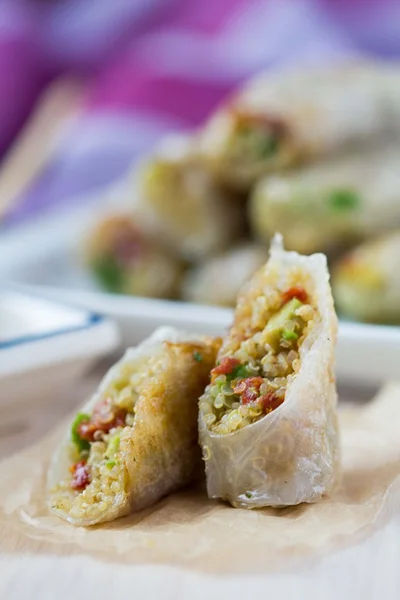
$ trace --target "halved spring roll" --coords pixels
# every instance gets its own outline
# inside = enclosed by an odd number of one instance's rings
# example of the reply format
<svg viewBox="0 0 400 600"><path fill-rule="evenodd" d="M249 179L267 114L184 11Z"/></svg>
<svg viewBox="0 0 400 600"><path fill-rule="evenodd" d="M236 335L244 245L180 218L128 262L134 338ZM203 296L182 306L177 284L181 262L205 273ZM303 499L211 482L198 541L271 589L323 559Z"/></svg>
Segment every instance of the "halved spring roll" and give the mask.
<svg viewBox="0 0 400 600"><path fill-rule="evenodd" d="M238 292L243 285L267 259L268 251L266 247L249 242L236 245L229 250L205 261L187 273L183 280L182 293L184 299L193 302L226 306L234 306Z"/></svg>
<svg viewBox="0 0 400 600"><path fill-rule="evenodd" d="M84 246L85 261L93 275L103 288L111 292L133 295L163 298L176 298L184 268L184 264L156 241L143 233L131 217L121 212L104 215L93 227L83 242Z"/></svg>
<svg viewBox="0 0 400 600"><path fill-rule="evenodd" d="M271 238L276 230L283 234L288 248L304 253L319 251L332 252L367 238L400 226L400 151L398 146L390 145L345 154L340 157L279 175L272 175L261 180L253 190L249 206L251 227L258 238L265 242Z"/></svg>
<svg viewBox="0 0 400 600"><path fill-rule="evenodd" d="M340 313L346 316L357 320L377 323L400 324L400 229L385 236L359 246L336 263L333 270L333 289L336 304Z"/></svg>
<svg viewBox="0 0 400 600"><path fill-rule="evenodd" d="M383 64L365 61L328 67L273 73L266 73L249 82L211 117L200 136L200 149L202 156L218 178L233 187L248 190L257 178L266 173L302 162L307 162L342 150L350 144L363 144L389 133L400 133L400 70L397 65Z"/></svg>
<svg viewBox="0 0 400 600"><path fill-rule="evenodd" d="M219 188L196 156L193 140L186 136L170 136L158 147L152 157L142 163L132 174L132 187L128 201L134 217L144 230L155 236L176 254L185 260L196 261L223 249L242 231L245 215L243 200Z"/></svg>
<svg viewBox="0 0 400 600"><path fill-rule="evenodd" d="M75 417L66 437L61 443L52 460L48 480L49 506L54 513L73 524L86 526L111 520L149 506L165 495L188 484L196 474L201 456L197 440L198 399L208 379L210 370L215 363L218 341L184 334L171 328L161 328L137 348L129 349L120 361L114 365L104 378L95 394Z"/></svg>
<svg viewBox="0 0 400 600"><path fill-rule="evenodd" d="M199 429L206 469L208 495L212 498L220 498L240 507L284 506L316 501L331 491L338 477L339 457L336 405L337 401L334 372L334 350L337 326L325 257L321 254L308 257L284 251L278 239L274 242L268 263L259 270L239 295L233 325L218 354L217 365L211 372L211 381L200 400Z"/></svg>

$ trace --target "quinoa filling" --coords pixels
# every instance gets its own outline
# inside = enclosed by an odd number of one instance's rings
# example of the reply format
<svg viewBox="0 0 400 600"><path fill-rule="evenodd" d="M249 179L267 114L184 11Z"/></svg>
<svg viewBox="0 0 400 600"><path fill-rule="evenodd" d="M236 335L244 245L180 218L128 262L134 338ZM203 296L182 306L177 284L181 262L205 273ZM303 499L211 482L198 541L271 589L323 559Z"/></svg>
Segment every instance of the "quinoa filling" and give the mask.
<svg viewBox="0 0 400 600"><path fill-rule="evenodd" d="M251 424L277 408L284 402L287 386L300 367L299 350L315 317L315 310L310 302L309 296L303 287L294 286L279 294L275 289L271 294L269 306L263 308L267 311L268 317L259 330L253 331L241 341L237 349L220 358L216 366L211 372L211 381L200 400L200 410L203 414L206 425L210 431L220 434L227 434Z"/></svg>
<svg viewBox="0 0 400 600"><path fill-rule="evenodd" d="M110 226L119 227L113 233L115 235L108 240L108 244L99 255L94 257L92 264L92 269L97 278L104 287L109 290L117 293L123 291L130 267L143 255L144 246L139 234L134 227L128 220L121 219L114 224L112 222Z"/></svg>
<svg viewBox="0 0 400 600"><path fill-rule="evenodd" d="M121 436L126 428L132 427L135 419L135 405L138 398L136 390L143 376L143 372L136 363L124 365L105 391L102 398L95 406L90 414L78 413L71 426L71 442L69 450L70 463L69 476L57 486L57 497L55 508L67 510L73 515L80 516L81 510L105 510L112 504L114 495L125 491L125 471L121 460L120 447Z"/></svg>
<svg viewBox="0 0 400 600"><path fill-rule="evenodd" d="M230 143L229 154L232 161L239 161L253 164L257 164L270 160L276 156L280 149L286 135L285 127L282 123L275 119L262 115L247 114L235 113L236 120Z"/></svg>

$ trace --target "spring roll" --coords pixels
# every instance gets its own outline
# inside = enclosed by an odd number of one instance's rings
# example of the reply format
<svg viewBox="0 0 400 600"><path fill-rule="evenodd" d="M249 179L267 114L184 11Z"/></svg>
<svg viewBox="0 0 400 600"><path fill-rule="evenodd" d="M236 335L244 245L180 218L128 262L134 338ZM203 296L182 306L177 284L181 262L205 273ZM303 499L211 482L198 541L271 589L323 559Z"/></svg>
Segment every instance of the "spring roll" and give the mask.
<svg viewBox="0 0 400 600"><path fill-rule="evenodd" d="M141 296L146 296L160 298L176 298L184 268L183 263L157 242L144 234L130 216L121 212L103 216L93 227L84 241L84 249L85 261L90 271L101 286L110 292Z"/></svg>
<svg viewBox="0 0 400 600"><path fill-rule="evenodd" d="M358 247L337 262L333 270L333 289L336 304L340 313L347 317L362 321L379 323L400 324L400 229L376 240L370 241Z"/></svg>
<svg viewBox="0 0 400 600"><path fill-rule="evenodd" d="M251 81L234 97L213 114L200 137L200 148L202 156L218 178L234 188L248 190L257 178L268 172L274 171L303 162L307 162L342 150L350 145L367 143L389 133L400 133L400 69L395 65L363 61L362 62L296 71L286 71L264 74Z"/></svg>
<svg viewBox="0 0 400 600"><path fill-rule="evenodd" d="M273 243L269 261L254 276L239 294L233 325L218 354L217 365L211 372L211 380L199 402L199 432L206 468L208 496L229 501L234 506L247 508L294 505L304 502L316 502L331 491L338 477L339 457L336 405L337 401L334 372L334 349L337 327L325 257L319 254L308 257L283 250L279 236Z"/></svg>
<svg viewBox="0 0 400 600"><path fill-rule="evenodd" d="M53 513L75 525L87 526L114 519L149 506L167 494L190 483L196 474L201 456L197 440L197 401L209 377L210 370L215 363L218 341L186 334L170 328L161 328L138 347L128 350L121 360L113 366L103 379L96 393L75 417L65 439L61 443L52 460L48 479L49 505Z"/></svg>
<svg viewBox="0 0 400 600"><path fill-rule="evenodd" d="M260 181L253 191L249 205L251 227L257 238L265 242L271 238L276 230L283 234L287 248L306 254L321 251L333 253L357 242L400 226L400 151L397 146L391 145L357 152L280 175L272 175Z"/></svg>
<svg viewBox="0 0 400 600"><path fill-rule="evenodd" d="M266 260L268 252L266 247L249 242L240 244L221 254L206 261L187 273L183 280L182 294L183 299L193 302L226 306L234 306L239 291L242 286Z"/></svg>
<svg viewBox="0 0 400 600"><path fill-rule="evenodd" d="M242 229L244 217L244 204L240 198L219 188L196 156L192 139L185 136L170 136L156 150L154 156L145 161L132 174L132 191L129 197L134 217L144 230L152 234L184 260L197 261L226 248Z"/></svg>

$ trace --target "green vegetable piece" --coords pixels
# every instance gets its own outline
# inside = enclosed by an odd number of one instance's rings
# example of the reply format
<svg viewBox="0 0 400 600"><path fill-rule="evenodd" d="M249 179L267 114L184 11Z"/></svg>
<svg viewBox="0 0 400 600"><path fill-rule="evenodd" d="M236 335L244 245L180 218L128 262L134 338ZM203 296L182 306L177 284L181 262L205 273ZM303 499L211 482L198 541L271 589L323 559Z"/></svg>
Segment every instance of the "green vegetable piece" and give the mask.
<svg viewBox="0 0 400 600"><path fill-rule="evenodd" d="M259 153L262 158L267 158L274 154L278 148L278 141L276 137L272 135L268 135L263 138L260 144Z"/></svg>
<svg viewBox="0 0 400 600"><path fill-rule="evenodd" d="M112 460L108 460L106 463L106 467L111 470L116 464L116 461Z"/></svg>
<svg viewBox="0 0 400 600"><path fill-rule="evenodd" d="M246 378L250 375L246 365L241 364L241 365L236 366L232 371L227 377L227 381L230 381L236 379L242 378Z"/></svg>
<svg viewBox="0 0 400 600"><path fill-rule="evenodd" d="M247 123L239 123L237 127L237 134L241 137L247 137L251 135L254 135L254 128L250 125Z"/></svg>
<svg viewBox="0 0 400 600"><path fill-rule="evenodd" d="M253 497L253 493L250 491L246 491L245 496L249 499Z"/></svg>
<svg viewBox="0 0 400 600"><path fill-rule="evenodd" d="M297 340L299 337L299 335L293 331L287 330L283 330L282 333L282 338L286 340L287 341L297 341Z"/></svg>
<svg viewBox="0 0 400 600"><path fill-rule="evenodd" d="M71 429L71 438L73 442L76 446L80 453L81 452L90 448L90 444L88 441L81 438L78 432L79 425L83 422L87 422L90 421L90 415L83 413L78 413L75 418L72 424Z"/></svg>
<svg viewBox="0 0 400 600"><path fill-rule="evenodd" d="M119 292L123 291L124 277L123 269L118 264L113 256L107 256L98 260L92 267L93 273L104 288L112 292Z"/></svg>
<svg viewBox="0 0 400 600"><path fill-rule="evenodd" d="M117 433L109 440L105 454L110 459L118 452L120 443L120 435L121 434Z"/></svg>
<svg viewBox="0 0 400 600"><path fill-rule="evenodd" d="M201 362L203 359L203 357L201 353L197 351L194 351L193 353L193 357L197 362Z"/></svg>
<svg viewBox="0 0 400 600"><path fill-rule="evenodd" d="M291 300L282 306L280 310L271 317L266 327L266 342L272 347L275 352L279 349L280 342L283 332L288 330L285 327L285 323L290 320L296 318L295 312L303 303L296 298L292 298Z"/></svg>
<svg viewBox="0 0 400 600"><path fill-rule="evenodd" d="M348 189L343 188L334 190L329 194L328 199L329 205L334 209L340 211L350 211L354 210L359 207L361 201L359 196L354 190Z"/></svg>
<svg viewBox="0 0 400 600"><path fill-rule="evenodd" d="M276 135L255 128L249 124L241 124L237 131L239 138L249 140L253 149L254 147L254 153L261 158L268 158L277 151L279 141Z"/></svg>

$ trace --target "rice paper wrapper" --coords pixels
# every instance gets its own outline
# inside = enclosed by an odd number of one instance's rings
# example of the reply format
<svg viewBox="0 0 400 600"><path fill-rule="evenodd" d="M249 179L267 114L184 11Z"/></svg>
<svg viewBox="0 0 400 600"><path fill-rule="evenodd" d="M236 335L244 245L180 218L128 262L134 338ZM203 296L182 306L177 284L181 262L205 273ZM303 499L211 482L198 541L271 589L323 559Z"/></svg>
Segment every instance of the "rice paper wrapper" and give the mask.
<svg viewBox="0 0 400 600"><path fill-rule="evenodd" d="M239 303L244 300L247 304L254 301L252 288L258 289L262 280L267 284L272 270L284 271L292 267L302 268L313 286L315 301L320 317L303 343L299 351L301 367L293 381L288 385L285 400L279 407L261 419L243 428L226 435L219 435L208 430L201 411L199 417L199 436L206 462L208 495L212 498L222 498L228 500L235 506L259 507L268 506L290 506L304 502L315 502L332 490L339 480L340 472L339 440L336 410L337 399L334 372L334 352L337 330L337 320L334 310L325 255L317 254L310 256L302 256L295 252L288 252L283 249L281 236L276 236L272 244L269 261L252 279L239 295Z"/></svg>
<svg viewBox="0 0 400 600"><path fill-rule="evenodd" d="M87 529L73 527L50 513L46 507L45 488L48 463L59 436L59 430L36 445L2 461L0 465L0 553L54 556L84 555L114 564L113 569L117 569L117 563L165 565L221 574L262 573L289 566L294 562L319 556L357 542L384 524L394 509L400 504L400 385L390 385L383 390L376 400L361 406L344 406L339 413L342 437L343 475L342 486L329 498L316 504L306 504L280 509L235 509L226 504L208 499L204 487L189 489L166 498L151 508L111 523Z"/></svg>

